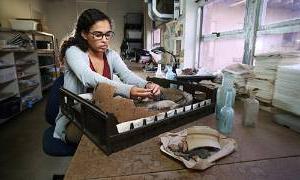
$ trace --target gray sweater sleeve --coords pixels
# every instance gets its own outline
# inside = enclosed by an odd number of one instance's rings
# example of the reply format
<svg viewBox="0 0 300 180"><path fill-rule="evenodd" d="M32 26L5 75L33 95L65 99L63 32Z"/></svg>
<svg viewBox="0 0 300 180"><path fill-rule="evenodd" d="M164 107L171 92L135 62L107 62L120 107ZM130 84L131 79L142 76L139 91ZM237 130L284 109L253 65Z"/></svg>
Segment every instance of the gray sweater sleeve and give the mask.
<svg viewBox="0 0 300 180"><path fill-rule="evenodd" d="M119 55L115 52L113 50L112 55L114 58L113 64L113 68L114 72L118 75L121 80L127 84L135 85L139 87L145 87L145 86L147 83L147 81L141 78L134 73L130 70L129 70L127 66L123 61Z"/></svg>
<svg viewBox="0 0 300 180"><path fill-rule="evenodd" d="M66 57L66 62L76 76L82 83L85 87L95 87L99 83L106 83L116 87L116 93L123 96L128 97L130 97L130 89L134 86L114 81L102 76L95 72L90 69L89 65L88 56L82 51L78 48L74 46L73 46L68 49L67 48L65 59ZM113 63L114 66L118 64L114 63ZM120 70L122 69L120 68L116 68Z"/></svg>

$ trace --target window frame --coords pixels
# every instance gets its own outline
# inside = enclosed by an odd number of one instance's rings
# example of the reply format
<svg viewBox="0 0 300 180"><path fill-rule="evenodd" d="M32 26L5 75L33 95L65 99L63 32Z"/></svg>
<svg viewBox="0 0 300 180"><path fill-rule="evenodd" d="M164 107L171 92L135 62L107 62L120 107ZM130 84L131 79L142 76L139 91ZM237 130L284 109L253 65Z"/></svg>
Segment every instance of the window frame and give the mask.
<svg viewBox="0 0 300 180"><path fill-rule="evenodd" d="M296 32L300 32L300 18L296 18L292 20L286 20L279 22L266 25L261 25L262 19L266 11L267 5L268 0L255 0L257 1L250 0L246 0L244 23L243 29L239 29L230 31L221 32L217 32L217 34L208 34L204 35L202 34L203 18L203 12L204 6L216 0L203 0L199 2L199 12L197 22L201 24L197 28L197 32L199 32L196 49L197 66L198 68L201 60L200 54L202 42L211 41L222 39L234 39L243 38L245 39L244 44L243 64L253 65L253 59L255 51L256 40L258 35L269 35L289 33Z"/></svg>

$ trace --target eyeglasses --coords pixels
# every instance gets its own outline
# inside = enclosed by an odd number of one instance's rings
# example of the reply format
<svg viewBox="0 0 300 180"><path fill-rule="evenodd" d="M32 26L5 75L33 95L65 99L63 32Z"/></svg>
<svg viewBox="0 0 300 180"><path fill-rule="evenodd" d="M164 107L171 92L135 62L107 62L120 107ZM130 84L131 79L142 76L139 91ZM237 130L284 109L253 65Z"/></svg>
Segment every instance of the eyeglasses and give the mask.
<svg viewBox="0 0 300 180"><path fill-rule="evenodd" d="M114 34L114 33L113 31L109 31L105 33L104 33L100 31L92 31L94 32L90 32L88 33L92 34L93 38L97 40L102 40L103 38L104 35L106 39L107 40L111 40L113 38Z"/></svg>

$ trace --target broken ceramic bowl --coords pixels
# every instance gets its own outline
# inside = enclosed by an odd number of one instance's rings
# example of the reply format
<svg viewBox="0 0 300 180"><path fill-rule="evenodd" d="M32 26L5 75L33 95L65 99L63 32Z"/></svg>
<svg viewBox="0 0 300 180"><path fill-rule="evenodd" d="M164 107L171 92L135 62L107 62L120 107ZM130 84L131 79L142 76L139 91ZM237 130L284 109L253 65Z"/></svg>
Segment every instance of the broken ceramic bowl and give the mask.
<svg viewBox="0 0 300 180"><path fill-rule="evenodd" d="M215 130L206 126L193 126L195 127L188 128L187 131L187 137L186 139L188 147L188 151L190 151L197 148L204 147L211 147L219 149L221 149L221 147L219 141L219 137L220 139L219 133Z"/></svg>
<svg viewBox="0 0 300 180"><path fill-rule="evenodd" d="M237 144L235 140L231 138L226 137L215 130L210 128L206 126L195 126L190 128L182 130L176 133L172 133L168 132L160 135L160 139L162 144L160 148L161 151L182 162L188 168L200 170L206 169L216 164L216 161L234 152L237 148ZM189 130L189 137L190 148L207 147L207 146L216 148L219 147L219 150L215 152L210 154L206 159L196 158L191 158L188 160L182 156L177 153L179 152L174 152L170 149L170 145L179 145L181 142L186 140L188 136L188 132ZM200 133L204 137L190 138L198 135L199 135ZM217 141L215 137L218 137L218 141ZM204 141L203 139L210 139Z"/></svg>

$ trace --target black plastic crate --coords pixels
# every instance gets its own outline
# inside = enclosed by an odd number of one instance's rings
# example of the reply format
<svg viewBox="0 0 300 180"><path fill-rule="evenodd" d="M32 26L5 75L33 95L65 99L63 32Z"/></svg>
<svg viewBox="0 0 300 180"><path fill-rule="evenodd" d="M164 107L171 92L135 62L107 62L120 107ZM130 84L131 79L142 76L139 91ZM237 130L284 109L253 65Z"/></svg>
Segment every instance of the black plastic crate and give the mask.
<svg viewBox="0 0 300 180"><path fill-rule="evenodd" d="M8 119L13 116L19 113L21 109L21 98L19 97L11 97L7 99L0 102L0 120L4 120Z"/></svg>
<svg viewBox="0 0 300 180"><path fill-rule="evenodd" d="M36 48L39 49L48 49L48 46L50 45L47 45L51 43L51 41L40 40L36 40Z"/></svg>
<svg viewBox="0 0 300 180"><path fill-rule="evenodd" d="M54 64L54 60L55 62L54 57L55 56L40 56L38 57L39 63L39 65L42 66L50 65Z"/></svg>
<svg viewBox="0 0 300 180"><path fill-rule="evenodd" d="M178 88L182 88L186 91L194 95L196 91L201 91L206 93L206 100L200 102L194 101L193 104L182 108L180 112L176 109L173 115L169 117L166 115L162 120L158 120L157 116L154 116L154 121L147 124L145 119L143 122L143 126L135 128L133 123L130 124L130 130L120 133L118 131L117 126L118 122L114 114L104 112L90 101L86 100L67 90L62 88L61 91L61 106L63 114L65 115L81 129L86 136L108 155L136 144L156 136L160 134L201 118L214 112L216 95L216 89L212 89L202 86L188 83L156 78L147 78L147 80L160 84L163 87L170 87L171 84L175 84ZM186 110L188 106L190 110Z"/></svg>

